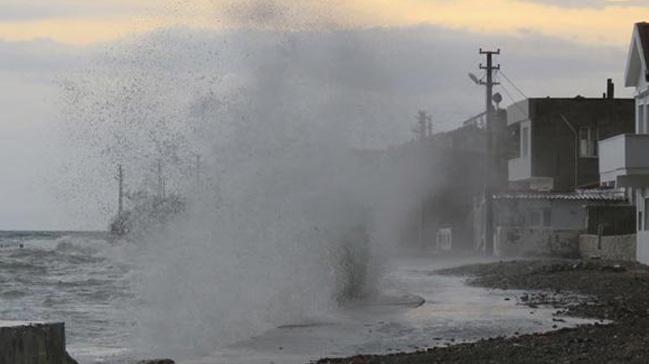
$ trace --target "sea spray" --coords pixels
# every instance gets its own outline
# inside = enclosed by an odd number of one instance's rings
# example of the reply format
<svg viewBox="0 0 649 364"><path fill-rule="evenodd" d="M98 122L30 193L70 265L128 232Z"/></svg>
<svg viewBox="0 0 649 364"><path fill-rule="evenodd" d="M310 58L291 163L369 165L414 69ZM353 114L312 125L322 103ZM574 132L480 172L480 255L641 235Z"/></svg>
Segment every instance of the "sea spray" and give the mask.
<svg viewBox="0 0 649 364"><path fill-rule="evenodd" d="M373 111L383 101L371 88L390 87L383 69L373 69L373 54L350 33L296 33L248 31L221 35L180 29L163 31L127 41L90 66L91 71L65 83L72 137L94 158L107 162L101 168L124 164L129 192L155 190L155 164L162 160L167 188L185 198L186 208L169 221L134 239L127 258L139 271L132 283L136 297L132 311L138 332L138 346L157 355L197 355L281 325L320 319L341 305L373 295L385 263L398 237L398 230L416 199L419 181L404 179L397 162L380 151L362 150L369 134L382 135L380 125L371 125ZM197 154L201 156L200 179L194 179L191 164ZM325 50L309 46L314 38L329 45Z"/></svg>

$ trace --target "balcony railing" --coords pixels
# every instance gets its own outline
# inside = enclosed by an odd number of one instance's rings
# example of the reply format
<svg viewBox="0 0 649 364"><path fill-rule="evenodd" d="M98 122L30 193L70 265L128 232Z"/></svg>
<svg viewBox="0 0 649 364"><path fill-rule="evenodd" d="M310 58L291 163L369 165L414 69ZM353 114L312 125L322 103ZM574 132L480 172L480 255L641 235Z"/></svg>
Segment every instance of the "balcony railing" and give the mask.
<svg viewBox="0 0 649 364"><path fill-rule="evenodd" d="M642 180L641 185L645 184L649 175L649 134L622 134L599 142L599 149L600 155L599 162L600 178L602 183L607 184L614 184L620 187L625 187L637 185L634 181L638 182Z"/></svg>

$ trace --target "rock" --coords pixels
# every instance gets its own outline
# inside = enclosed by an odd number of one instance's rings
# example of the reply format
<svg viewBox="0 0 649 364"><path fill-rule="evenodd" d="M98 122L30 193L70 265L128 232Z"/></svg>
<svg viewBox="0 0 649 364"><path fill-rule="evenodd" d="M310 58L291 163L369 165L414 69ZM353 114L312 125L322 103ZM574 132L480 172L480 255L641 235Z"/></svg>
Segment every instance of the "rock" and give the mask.
<svg viewBox="0 0 649 364"><path fill-rule="evenodd" d="M137 364L175 364L175 361L174 361L170 359L156 359L152 360L143 360L138 362Z"/></svg>

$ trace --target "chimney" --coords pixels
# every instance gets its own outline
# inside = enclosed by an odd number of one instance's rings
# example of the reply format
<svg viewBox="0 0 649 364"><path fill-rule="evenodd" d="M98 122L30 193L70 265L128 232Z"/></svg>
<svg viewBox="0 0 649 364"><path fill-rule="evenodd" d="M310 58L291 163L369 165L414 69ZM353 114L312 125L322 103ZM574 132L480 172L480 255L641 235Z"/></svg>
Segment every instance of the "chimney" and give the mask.
<svg viewBox="0 0 649 364"><path fill-rule="evenodd" d="M606 95L608 99L614 99L615 97L615 86L612 80L611 78L607 79L607 91Z"/></svg>

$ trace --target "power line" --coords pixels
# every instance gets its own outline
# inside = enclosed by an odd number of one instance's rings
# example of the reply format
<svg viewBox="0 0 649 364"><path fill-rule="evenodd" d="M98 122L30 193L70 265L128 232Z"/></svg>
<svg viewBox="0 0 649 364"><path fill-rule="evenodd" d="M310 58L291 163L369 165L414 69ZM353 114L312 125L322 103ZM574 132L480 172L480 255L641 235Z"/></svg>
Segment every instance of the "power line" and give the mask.
<svg viewBox="0 0 649 364"><path fill-rule="evenodd" d="M501 84L500 86L501 90L505 92L505 93L509 98L512 102L514 107L515 107L523 114L527 114L527 111L523 110L516 99L512 96L508 89L503 85Z"/></svg>
<svg viewBox="0 0 649 364"><path fill-rule="evenodd" d="M513 103L516 103L521 100L516 100L505 86L501 84L500 87L501 89L508 97Z"/></svg>
<svg viewBox="0 0 649 364"><path fill-rule="evenodd" d="M519 92L525 99L530 98L518 87L517 87L515 83L501 70L499 70L499 74L501 74L510 85L514 87L515 90Z"/></svg>

